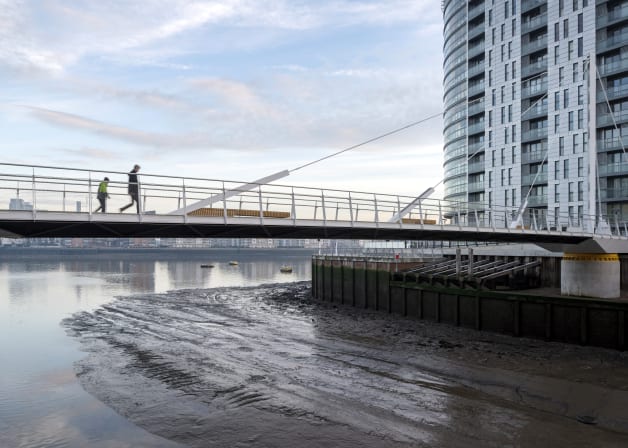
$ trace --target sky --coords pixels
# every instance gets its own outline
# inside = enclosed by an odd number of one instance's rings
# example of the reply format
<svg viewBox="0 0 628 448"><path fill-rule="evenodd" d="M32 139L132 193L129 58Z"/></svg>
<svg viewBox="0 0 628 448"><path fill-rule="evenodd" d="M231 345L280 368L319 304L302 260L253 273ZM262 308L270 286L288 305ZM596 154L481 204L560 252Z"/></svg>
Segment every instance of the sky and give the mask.
<svg viewBox="0 0 628 448"><path fill-rule="evenodd" d="M0 0L0 162L57 166L123 172L140 163L143 173L242 181L252 181L287 168L291 175L274 183L346 190L417 195L442 180L442 121L439 117L302 169L295 168L442 112L442 15L439 0L231 0L213 1L173 0Z"/></svg>

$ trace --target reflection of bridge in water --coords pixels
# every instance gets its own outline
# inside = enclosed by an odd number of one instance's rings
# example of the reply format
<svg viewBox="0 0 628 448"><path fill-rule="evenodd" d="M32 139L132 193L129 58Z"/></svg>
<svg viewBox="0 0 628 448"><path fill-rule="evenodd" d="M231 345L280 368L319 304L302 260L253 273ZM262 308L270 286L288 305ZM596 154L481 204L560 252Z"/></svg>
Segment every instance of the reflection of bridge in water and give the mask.
<svg viewBox="0 0 628 448"><path fill-rule="evenodd" d="M226 237L398 240L528 242L559 249L587 252L625 252L628 230L624 224L606 222L603 218L591 216L573 217L567 214L528 215L527 222L515 221L517 208L463 203L426 198L418 200L408 196L270 184L243 183L221 180L140 174L141 213L117 213L118 208L128 200L126 174L54 167L0 164L0 204L13 205L8 209L0 210L0 231L2 236L31 237ZM96 194L99 182L106 176L110 178L109 188L108 213L92 213L97 205Z"/></svg>

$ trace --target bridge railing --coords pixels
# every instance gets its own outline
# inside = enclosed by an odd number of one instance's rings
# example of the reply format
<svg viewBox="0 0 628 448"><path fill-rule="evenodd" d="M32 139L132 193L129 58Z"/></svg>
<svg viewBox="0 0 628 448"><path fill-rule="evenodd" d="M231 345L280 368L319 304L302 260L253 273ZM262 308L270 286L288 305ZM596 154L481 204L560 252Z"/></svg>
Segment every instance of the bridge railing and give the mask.
<svg viewBox="0 0 628 448"><path fill-rule="evenodd" d="M199 202L213 199L202 207L211 210L203 216L222 217L225 222L244 217L261 219L281 219L285 222L310 220L329 225L370 225L431 226L504 230L513 231L592 233L601 232L611 235L628 235L627 225L613 216L575 216L565 211L556 213L552 210L537 208L528 209L521 220L516 220L517 207L499 206L478 202L471 203L455 202L429 198L418 201L410 196L273 184L253 184L251 188L243 188L244 182L139 173L140 185L140 218L145 215L178 215L190 220L190 207ZM52 212L78 213L92 215L99 204L96 198L99 183L105 177L109 177L107 213L118 214L121 206L129 203L127 173L109 171L0 163L0 210L29 210L35 218L38 212ZM400 219L395 219L402 210L406 211ZM127 214L136 211L134 207L127 210Z"/></svg>

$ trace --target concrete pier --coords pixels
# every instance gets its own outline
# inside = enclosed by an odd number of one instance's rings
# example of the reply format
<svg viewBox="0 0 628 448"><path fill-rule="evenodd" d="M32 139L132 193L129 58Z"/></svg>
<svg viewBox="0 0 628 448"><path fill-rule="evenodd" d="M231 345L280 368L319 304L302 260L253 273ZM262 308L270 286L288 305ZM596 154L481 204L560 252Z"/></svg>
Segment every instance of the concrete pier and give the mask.
<svg viewBox="0 0 628 448"><path fill-rule="evenodd" d="M620 298L621 293L620 288L621 281L620 272L620 260L618 254L564 254L561 264L561 294L572 296L579 296L616 299Z"/></svg>

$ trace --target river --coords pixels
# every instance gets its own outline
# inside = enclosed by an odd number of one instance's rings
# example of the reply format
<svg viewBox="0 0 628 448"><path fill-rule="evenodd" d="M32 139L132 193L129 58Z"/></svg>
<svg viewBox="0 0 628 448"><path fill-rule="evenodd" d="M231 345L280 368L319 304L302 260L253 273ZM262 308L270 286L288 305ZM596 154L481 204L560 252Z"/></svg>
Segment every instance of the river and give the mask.
<svg viewBox="0 0 628 448"><path fill-rule="evenodd" d="M197 256L163 260L113 255L51 260L33 259L0 261L0 307L2 379L0 385L0 447L160 447L181 446L204 447L460 447L547 446L558 447L628 447L627 387L628 369L624 352L507 337L311 301L310 294L310 258L300 253L223 253L201 260ZM282 264L293 265L292 275L278 272ZM214 268L201 269L201 262L214 264ZM227 264L237 258L238 267Z"/></svg>

